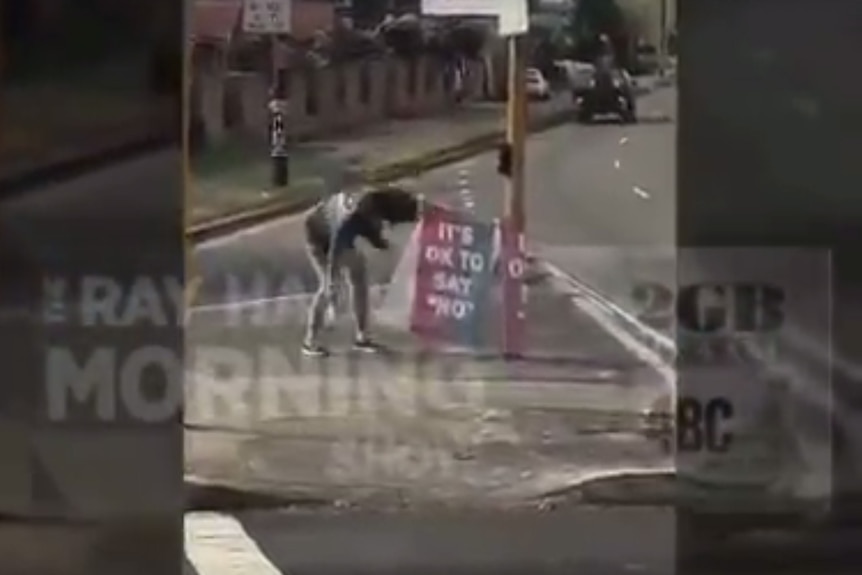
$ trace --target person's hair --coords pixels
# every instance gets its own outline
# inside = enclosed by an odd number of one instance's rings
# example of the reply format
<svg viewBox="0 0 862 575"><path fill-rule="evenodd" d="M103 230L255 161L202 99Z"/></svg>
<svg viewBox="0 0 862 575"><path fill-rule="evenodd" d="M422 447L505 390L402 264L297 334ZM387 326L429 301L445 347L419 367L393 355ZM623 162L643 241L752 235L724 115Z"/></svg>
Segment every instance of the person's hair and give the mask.
<svg viewBox="0 0 862 575"><path fill-rule="evenodd" d="M377 218L393 224L412 222L418 220L419 210L419 201L414 195L402 189L394 187L388 187L381 189L375 190L364 195L357 206L357 211L369 217Z"/></svg>

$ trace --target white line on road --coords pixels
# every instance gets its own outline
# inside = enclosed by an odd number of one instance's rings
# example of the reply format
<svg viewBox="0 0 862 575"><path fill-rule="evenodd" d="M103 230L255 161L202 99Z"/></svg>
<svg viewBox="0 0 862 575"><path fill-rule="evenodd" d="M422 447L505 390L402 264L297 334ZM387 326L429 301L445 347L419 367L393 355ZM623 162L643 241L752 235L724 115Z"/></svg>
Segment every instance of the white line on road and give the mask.
<svg viewBox="0 0 862 575"><path fill-rule="evenodd" d="M607 317L607 313L594 303L586 298L574 298L573 302L579 309L590 317L639 359L654 368L662 377L668 385L669 389L672 390L676 379L673 369L664 362L656 352L633 337Z"/></svg>
<svg viewBox="0 0 862 575"><path fill-rule="evenodd" d="M278 296L248 300L222 302L214 304L207 304L194 306L189 309L189 313L193 314L197 313L218 312L228 310L236 310L261 306L282 302L293 301L308 301L314 294L310 292L286 294Z"/></svg>
<svg viewBox="0 0 862 575"><path fill-rule="evenodd" d="M642 188L638 186L633 186L632 190L635 194L644 199L650 199L650 195L647 191Z"/></svg>
<svg viewBox="0 0 862 575"><path fill-rule="evenodd" d="M647 326L620 308L608 302L600 305L592 298L580 293L572 301L576 307L595 321L602 328L623 345L628 351L657 371L668 386L669 393L674 391L676 380L676 375L672 367L666 363L656 351L639 341L618 325L613 319L610 312L603 308L613 306L613 314L626 318L627 322L639 326L654 340L671 349L675 348L675 342L670 338L659 333ZM545 261L544 266L555 277L570 286L575 285L582 285L579 281L561 269Z"/></svg>
<svg viewBox="0 0 862 575"><path fill-rule="evenodd" d="M258 235L306 216L311 209L299 213L287 215L271 220L243 228L227 235L214 237L197 243L193 246L193 250L207 250L217 248L237 241L245 237L250 236Z"/></svg>
<svg viewBox="0 0 862 575"><path fill-rule="evenodd" d="M222 302L211 304L206 304L194 306L188 309L188 313L191 315L202 313L215 313L230 310L238 310L276 304L283 302L307 302L314 296L314 292L300 292L262 298ZM386 293L387 285L381 284L370 285L369 291L372 301L381 299Z"/></svg>
<svg viewBox="0 0 862 575"><path fill-rule="evenodd" d="M228 515L207 512L186 514L184 522L185 552L186 556L199 575L286 575L271 562L245 530L238 520Z"/></svg>

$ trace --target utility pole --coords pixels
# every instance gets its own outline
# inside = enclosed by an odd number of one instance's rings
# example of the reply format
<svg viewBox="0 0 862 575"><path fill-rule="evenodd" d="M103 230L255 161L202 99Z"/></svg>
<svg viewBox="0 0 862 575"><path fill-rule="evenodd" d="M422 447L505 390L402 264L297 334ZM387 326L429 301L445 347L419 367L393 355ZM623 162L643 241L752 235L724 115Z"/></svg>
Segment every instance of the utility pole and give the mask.
<svg viewBox="0 0 862 575"><path fill-rule="evenodd" d="M505 357L519 357L523 354L525 341L527 296L523 278L525 263L525 144L528 112L525 74L527 39L526 34L515 34L508 37L508 93L506 127L507 142L501 151L500 172L506 179L504 213L501 231L501 248L504 254L503 287L503 352Z"/></svg>
<svg viewBox="0 0 862 575"><path fill-rule="evenodd" d="M507 177L505 195L504 216L521 235L525 232L524 186L525 182L525 145L528 109L527 105L525 69L526 59L526 35L513 35L508 38L508 93L506 127L506 148L504 152L507 156L508 170L502 170Z"/></svg>
<svg viewBox="0 0 862 575"><path fill-rule="evenodd" d="M660 0L659 44L658 48L659 54L659 72L660 76L664 76L665 70L667 66L668 50L667 51L668 33L667 25L668 15L668 0Z"/></svg>

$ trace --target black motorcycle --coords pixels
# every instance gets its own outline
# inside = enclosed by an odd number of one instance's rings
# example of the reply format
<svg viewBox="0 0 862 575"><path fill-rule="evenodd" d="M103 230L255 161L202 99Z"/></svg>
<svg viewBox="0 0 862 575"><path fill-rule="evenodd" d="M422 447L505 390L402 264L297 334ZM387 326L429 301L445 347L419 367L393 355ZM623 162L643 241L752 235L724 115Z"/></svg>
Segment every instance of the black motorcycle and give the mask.
<svg viewBox="0 0 862 575"><path fill-rule="evenodd" d="M627 73L622 70L609 70L605 71L597 71L587 89L572 94L577 108L577 120L582 123L587 123L593 120L596 116L609 115L617 116L625 123L633 123L637 122L636 106L632 82Z"/></svg>

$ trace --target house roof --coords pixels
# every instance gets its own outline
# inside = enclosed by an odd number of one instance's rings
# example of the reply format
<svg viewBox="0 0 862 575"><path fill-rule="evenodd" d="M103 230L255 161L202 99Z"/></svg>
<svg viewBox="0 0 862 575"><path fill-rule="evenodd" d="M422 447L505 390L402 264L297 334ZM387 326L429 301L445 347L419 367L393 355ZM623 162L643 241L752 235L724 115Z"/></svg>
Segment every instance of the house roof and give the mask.
<svg viewBox="0 0 862 575"><path fill-rule="evenodd" d="M230 40L239 25L242 16L243 0L194 0L192 11L192 22L191 31L193 41L214 42L226 42Z"/></svg>

